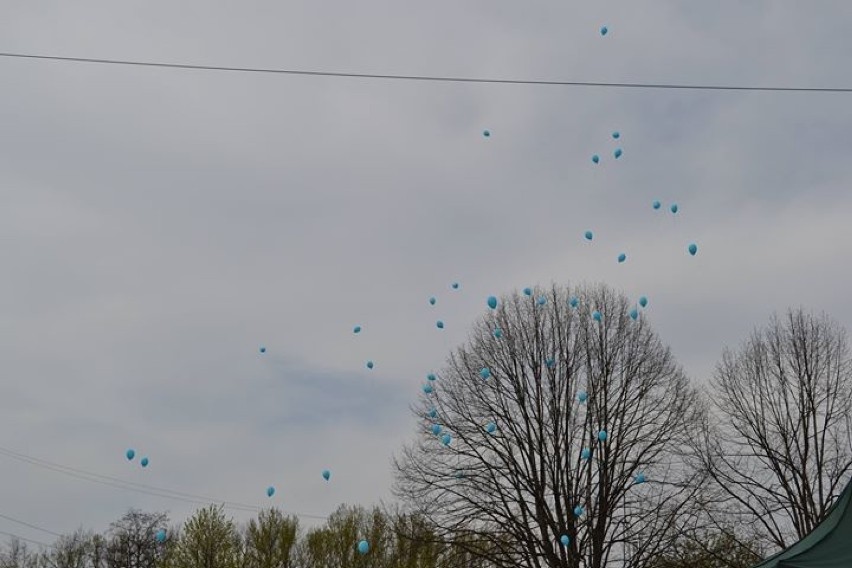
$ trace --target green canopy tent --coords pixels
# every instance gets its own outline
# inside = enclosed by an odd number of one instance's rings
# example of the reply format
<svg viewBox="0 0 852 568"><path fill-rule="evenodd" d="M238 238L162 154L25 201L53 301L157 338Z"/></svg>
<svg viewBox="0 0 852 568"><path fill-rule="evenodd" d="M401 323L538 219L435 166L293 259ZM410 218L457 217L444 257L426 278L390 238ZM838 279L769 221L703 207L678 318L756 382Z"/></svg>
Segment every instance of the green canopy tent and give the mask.
<svg viewBox="0 0 852 568"><path fill-rule="evenodd" d="M825 519L800 541L766 560L753 568L852 568L852 479L829 511Z"/></svg>

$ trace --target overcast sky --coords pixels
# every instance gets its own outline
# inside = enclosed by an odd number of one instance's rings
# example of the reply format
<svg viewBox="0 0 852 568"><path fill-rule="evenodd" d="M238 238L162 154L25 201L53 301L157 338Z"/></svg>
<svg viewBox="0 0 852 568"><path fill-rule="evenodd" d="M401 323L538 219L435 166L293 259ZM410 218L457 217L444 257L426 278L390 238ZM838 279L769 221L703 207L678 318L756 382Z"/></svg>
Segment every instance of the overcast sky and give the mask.
<svg viewBox="0 0 852 568"><path fill-rule="evenodd" d="M174 491L322 516L343 502L371 505L389 497L391 456L415 431L407 406L485 306L485 298L538 284L600 281L650 301L647 316L694 381L705 381L725 346L736 346L775 311L801 305L851 325L852 191L852 95L472 85L207 72L0 59L0 513L62 534L81 526L101 531L131 507L168 512L181 523L198 505L94 483L10 456L8 450L67 467ZM5 1L1 4L0 51L65 56L361 72L591 81L850 87L852 4L847 0L525 2L502 0L240 1ZM0 517L0 530L49 543L54 537ZM685 250L693 240L701 248L694 259ZM138 451L134 463L123 458L128 446ZM230 511L241 522L253 513Z"/></svg>

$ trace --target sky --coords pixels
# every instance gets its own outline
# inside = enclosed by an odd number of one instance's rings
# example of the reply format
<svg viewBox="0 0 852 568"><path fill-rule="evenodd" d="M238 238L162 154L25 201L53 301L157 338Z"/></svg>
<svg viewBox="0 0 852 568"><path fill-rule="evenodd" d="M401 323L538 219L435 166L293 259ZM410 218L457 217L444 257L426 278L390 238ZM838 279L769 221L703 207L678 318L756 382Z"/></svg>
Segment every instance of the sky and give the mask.
<svg viewBox="0 0 852 568"><path fill-rule="evenodd" d="M470 324L486 310L485 298L539 285L601 282L649 303L646 316L695 384L705 384L721 354L790 306L824 312L849 328L852 183L850 94L645 90L410 82L159 69L0 58L0 466L0 531L48 543L54 536L4 517L63 534L81 526L101 532L131 508L166 512L179 523L205 502L225 500L322 518L342 503L370 505L391 499L391 458L416 432L411 410L427 373L439 370L449 351L465 340ZM589 81L820 87L852 87L847 75L852 5L849 1L591 2L312 0L219 2L2 1L0 51L41 55L351 72ZM86 481L80 471L202 498L197 503ZM252 511L228 510L239 523L253 517ZM691 241L700 247L694 258L685 251Z"/></svg>

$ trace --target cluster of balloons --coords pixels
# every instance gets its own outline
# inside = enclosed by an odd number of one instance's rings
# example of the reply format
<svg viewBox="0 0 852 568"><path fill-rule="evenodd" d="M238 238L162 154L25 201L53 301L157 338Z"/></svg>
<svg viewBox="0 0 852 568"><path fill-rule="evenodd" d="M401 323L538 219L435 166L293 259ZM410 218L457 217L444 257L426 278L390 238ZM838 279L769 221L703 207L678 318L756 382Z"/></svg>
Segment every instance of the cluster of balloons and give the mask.
<svg viewBox="0 0 852 568"><path fill-rule="evenodd" d="M125 454L128 461L132 461L135 457L136 453L134 449L128 449ZM148 466L150 460L146 457L143 457L140 461L140 465L144 468Z"/></svg>
<svg viewBox="0 0 852 568"><path fill-rule="evenodd" d="M623 154L623 150L621 147L617 147L613 153L613 157L618 160ZM592 161L595 165L600 163L600 157L597 153L592 156ZM621 135L619 131L614 131L611 136L615 140L619 140ZM601 28L600 32L603 37L608 32L608 28L605 26Z"/></svg>

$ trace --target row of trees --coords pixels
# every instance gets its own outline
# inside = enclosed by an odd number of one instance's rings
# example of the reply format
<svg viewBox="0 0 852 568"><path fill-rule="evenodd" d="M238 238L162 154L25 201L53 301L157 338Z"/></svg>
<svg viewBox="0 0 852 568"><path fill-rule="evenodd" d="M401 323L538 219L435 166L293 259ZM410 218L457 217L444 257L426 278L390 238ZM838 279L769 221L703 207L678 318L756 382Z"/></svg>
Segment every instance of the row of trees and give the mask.
<svg viewBox="0 0 852 568"><path fill-rule="evenodd" d="M506 296L477 322L467 343L451 354L433 392L425 395L411 410L422 419L418 438L395 459L396 494L447 540L463 535L461 547L500 568L573 568L703 566L742 568L802 538L822 520L852 471L852 363L844 330L828 318L793 309L756 332L737 350L726 350L711 381L693 385L641 313L625 296L603 286L571 288L555 287ZM436 423L453 438L448 445L432 432ZM499 427L490 433L486 423Z"/></svg>
<svg viewBox="0 0 852 568"><path fill-rule="evenodd" d="M452 353L434 385L411 409L421 420L417 438L394 459L395 491L403 508L387 511L342 507L324 526L301 533L296 520L269 509L241 531L217 507L204 508L158 546L154 534L168 522L166 516L131 512L104 537L81 532L59 541L53 550L33 555L15 541L3 556L1 568L516 568L748 568L763 557L804 537L823 519L852 472L852 360L844 330L828 318L793 309L756 332L737 350L725 351L712 379L701 385L692 384L672 354L626 297L605 287L553 288L505 297L476 323L468 342ZM371 553L361 557L355 545L361 537L370 541Z"/></svg>

